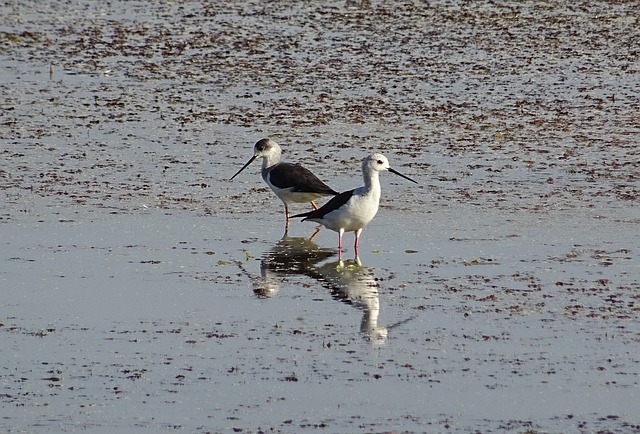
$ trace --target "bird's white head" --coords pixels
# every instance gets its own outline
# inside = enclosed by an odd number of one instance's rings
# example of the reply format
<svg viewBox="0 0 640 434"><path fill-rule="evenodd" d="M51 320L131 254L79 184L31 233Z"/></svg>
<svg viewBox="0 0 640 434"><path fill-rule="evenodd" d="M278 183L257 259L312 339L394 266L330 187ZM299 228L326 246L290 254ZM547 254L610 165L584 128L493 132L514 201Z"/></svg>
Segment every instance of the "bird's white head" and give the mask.
<svg viewBox="0 0 640 434"><path fill-rule="evenodd" d="M275 141L266 138L258 141L254 146L254 154L245 165L229 179L232 180L255 160L261 157L263 158L263 170L276 164L280 161L281 155L281 149Z"/></svg>
<svg viewBox="0 0 640 434"><path fill-rule="evenodd" d="M274 141L270 139L266 138L258 141L254 146L254 157L256 158L265 157L269 158L278 157L281 155L281 149L279 145Z"/></svg>
<svg viewBox="0 0 640 434"><path fill-rule="evenodd" d="M368 169L378 172L387 171L390 167L388 159L383 155L379 153L374 153L366 157L363 161L363 171L366 171Z"/></svg>
<svg viewBox="0 0 640 434"><path fill-rule="evenodd" d="M375 173L384 171L388 171L417 184L417 182L410 178L391 168L389 162L386 157L379 153L374 153L366 157L363 161L363 172L365 179L371 176Z"/></svg>

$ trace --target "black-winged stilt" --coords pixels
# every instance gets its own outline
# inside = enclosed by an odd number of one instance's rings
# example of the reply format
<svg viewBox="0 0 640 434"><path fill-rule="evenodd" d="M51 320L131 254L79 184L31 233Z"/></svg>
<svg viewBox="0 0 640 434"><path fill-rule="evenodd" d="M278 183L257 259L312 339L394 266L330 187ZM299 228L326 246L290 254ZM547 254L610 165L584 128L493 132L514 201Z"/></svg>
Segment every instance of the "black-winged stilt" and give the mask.
<svg viewBox="0 0 640 434"><path fill-rule="evenodd" d="M321 224L331 230L338 232L339 236L339 256L342 260L342 237L345 232L355 232L355 256L358 257L359 236L363 228L372 221L378 210L381 191L379 179L379 172L388 171L417 184L414 180L392 169L386 157L378 153L374 153L365 158L362 163L362 170L365 186L344 192L334 197L319 209L295 215L291 217L304 217L302 221L307 220Z"/></svg>
<svg viewBox="0 0 640 434"><path fill-rule="evenodd" d="M284 205L286 221L285 230L288 229L290 217L288 205L292 203L299 203L310 202L315 211L319 208L313 201L324 196L334 196L339 194L328 186L307 169L299 164L281 162L281 148L275 141L266 138L258 141L254 146L254 154L246 164L235 174L229 179L232 180L249 165L259 157L263 157L262 170L262 178L276 195L280 198Z"/></svg>

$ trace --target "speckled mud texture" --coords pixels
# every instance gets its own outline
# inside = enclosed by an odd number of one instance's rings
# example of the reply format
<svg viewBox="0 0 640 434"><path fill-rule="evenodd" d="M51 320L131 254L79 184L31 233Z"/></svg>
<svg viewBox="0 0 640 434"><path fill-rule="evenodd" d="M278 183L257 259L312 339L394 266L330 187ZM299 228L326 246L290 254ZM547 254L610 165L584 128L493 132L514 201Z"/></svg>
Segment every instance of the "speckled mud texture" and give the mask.
<svg viewBox="0 0 640 434"><path fill-rule="evenodd" d="M640 4L636 1L322 1L42 1L0 1L0 433L363 433L482 432L547 433L640 432ZM419 186L385 173L381 177L383 193L379 214L361 235L359 263L353 258L352 234L345 235L345 263L338 263L336 234L324 228L310 241L316 225L294 221L284 238L283 206L261 180L257 161L230 183L229 178L249 159L254 143L265 136L280 142L285 160L301 162L337 191L361 186L360 160L373 150L384 153L395 168L419 182ZM295 204L292 213L307 211L307 204Z"/></svg>

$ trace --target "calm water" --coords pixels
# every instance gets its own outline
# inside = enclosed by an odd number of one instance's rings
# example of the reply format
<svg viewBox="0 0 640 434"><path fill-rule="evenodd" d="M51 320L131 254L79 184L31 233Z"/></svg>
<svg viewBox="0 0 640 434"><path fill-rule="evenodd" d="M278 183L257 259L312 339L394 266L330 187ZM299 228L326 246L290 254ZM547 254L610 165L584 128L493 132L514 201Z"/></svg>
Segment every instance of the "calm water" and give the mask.
<svg viewBox="0 0 640 434"><path fill-rule="evenodd" d="M1 381L1 432L408 432L485 431L548 432L640 432L638 299L640 295L638 189L638 6L633 3L545 4L531 2L395 4L372 2L318 3L142 2L0 5L0 192ZM379 214L361 236L360 265L353 261L352 233L345 237L347 263L337 264L337 234L324 229L310 242L315 225L296 221L283 239L282 205L260 180L258 162L231 182L227 180L249 157L255 140L270 136L282 144L285 159L302 162L338 191L361 185L360 160L373 150L383 152L397 169L420 182L419 187L387 173L381 177L383 197Z"/></svg>

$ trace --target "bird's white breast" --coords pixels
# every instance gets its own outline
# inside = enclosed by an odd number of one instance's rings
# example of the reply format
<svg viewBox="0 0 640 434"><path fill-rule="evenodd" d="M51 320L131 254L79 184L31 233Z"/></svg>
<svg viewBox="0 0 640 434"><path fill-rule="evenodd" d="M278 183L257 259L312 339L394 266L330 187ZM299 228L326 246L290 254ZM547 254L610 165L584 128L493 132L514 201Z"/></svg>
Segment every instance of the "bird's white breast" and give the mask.
<svg viewBox="0 0 640 434"><path fill-rule="evenodd" d="M364 195L354 194L346 204L336 210L329 213L325 216L322 222L327 228L336 231L342 229L346 232L354 231L363 228L371 222L377 213L379 205L379 197L370 194Z"/></svg>

